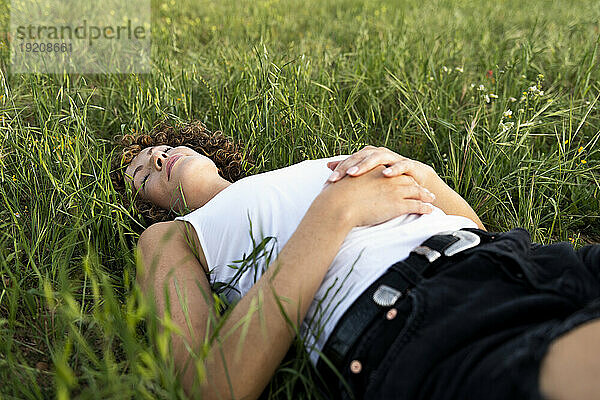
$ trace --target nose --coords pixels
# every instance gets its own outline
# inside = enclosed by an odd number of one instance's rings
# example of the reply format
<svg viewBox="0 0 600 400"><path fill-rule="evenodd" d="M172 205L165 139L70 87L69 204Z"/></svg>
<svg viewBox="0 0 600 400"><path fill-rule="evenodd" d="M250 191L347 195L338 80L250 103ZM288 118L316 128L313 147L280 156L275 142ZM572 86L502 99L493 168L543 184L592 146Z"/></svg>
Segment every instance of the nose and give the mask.
<svg viewBox="0 0 600 400"><path fill-rule="evenodd" d="M168 155L163 151L158 151L153 153L151 157L153 165L157 170L161 170L164 166L165 161L168 157Z"/></svg>

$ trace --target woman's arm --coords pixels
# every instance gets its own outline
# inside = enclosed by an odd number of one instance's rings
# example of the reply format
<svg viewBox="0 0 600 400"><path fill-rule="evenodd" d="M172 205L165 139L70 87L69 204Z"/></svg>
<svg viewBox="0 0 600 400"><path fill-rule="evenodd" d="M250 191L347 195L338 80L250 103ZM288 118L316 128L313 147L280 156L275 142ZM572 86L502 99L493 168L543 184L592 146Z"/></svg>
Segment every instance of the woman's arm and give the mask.
<svg viewBox="0 0 600 400"><path fill-rule="evenodd" d="M252 288L234 307L222 326L219 337L209 349L205 364L206 377L200 389L203 399L231 398L255 399L260 395L288 350L297 329L304 318L320 284L344 239L352 227L383 222L401 214L431 212L431 207L424 203L432 198L405 176L389 179L382 175L382 166L353 179L346 179L335 185L329 185L317 196L297 228L276 259ZM171 301L172 319L183 331L186 340L196 352L202 347L205 335L212 334L212 327L206 324L212 305L209 296L207 301L187 301L187 308L190 324L186 324L183 312L176 299ZM206 280L200 272L193 277L197 280L205 279L200 285L183 284L189 300L202 299L201 292ZM181 340L173 352L179 368L192 359ZM193 366L183 374L183 384L188 395L199 380ZM182 267L174 257L170 268L176 271ZM142 257L148 265L152 257ZM146 249L153 248L147 243ZM293 326L289 326L287 317ZM140 241L148 241L142 237Z"/></svg>
<svg viewBox="0 0 600 400"><path fill-rule="evenodd" d="M347 174L353 176L359 176L377 166L385 165L384 176L393 177L405 174L412 177L418 184L433 193L435 197L433 205L443 210L446 214L463 216L475 222L479 228L485 230L484 225L469 204L456 192L447 185L438 175L433 168L420 162L403 157L384 147L367 146L344 160L331 162L327 165L334 170L328 181L335 182L342 178Z"/></svg>
<svg viewBox="0 0 600 400"><path fill-rule="evenodd" d="M476 223L479 229L486 230L486 229L479 217L465 199L452 189L431 169L432 173L427 181L424 183L424 187L431 191L435 195L435 199L433 205L443 210L446 214L463 216L470 219Z"/></svg>
<svg viewBox="0 0 600 400"><path fill-rule="evenodd" d="M296 333L285 320L287 315L296 328L303 319L330 264L351 227L347 213L343 208L335 210L323 203L323 198L319 198L312 205L294 233L281 251L276 260L241 300L235 305L221 331L221 339L212 346L205 364L207 375L206 384L202 388L202 399L255 399L259 397L285 355ZM196 376L187 376L186 385L190 389ZM248 321L246 326L236 326L243 320Z"/></svg>
<svg viewBox="0 0 600 400"><path fill-rule="evenodd" d="M447 214L452 215L459 215L467 218L476 223L478 228L486 231L485 227L473 209L465 199L446 184L434 171L429 180L425 184L425 188L428 188L435 195L435 199L433 205L439 208Z"/></svg>

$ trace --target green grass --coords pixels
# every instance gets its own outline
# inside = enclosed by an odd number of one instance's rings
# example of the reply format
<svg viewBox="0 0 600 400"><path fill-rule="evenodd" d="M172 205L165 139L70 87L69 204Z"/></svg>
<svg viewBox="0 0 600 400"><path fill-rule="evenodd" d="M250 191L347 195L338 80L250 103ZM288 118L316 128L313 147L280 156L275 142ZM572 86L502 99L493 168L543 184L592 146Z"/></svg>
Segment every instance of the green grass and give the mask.
<svg viewBox="0 0 600 400"><path fill-rule="evenodd" d="M600 116L600 3L596 1L477 1L465 1L271 0L153 2L153 73L146 75L10 75L7 36L0 37L0 398L182 398L184 393L176 381L164 336L153 321L144 322L147 314L134 283L136 264L131 247L144 223L135 211L123 207L109 180L110 139L117 133L145 131L160 119L198 119L244 143L246 152L257 162L253 173L281 167L306 159L353 152L368 144L388 147L408 157L429 163L472 205L490 231L522 226L539 242L572 241L576 246L600 240L599 160ZM300 351L280 368L264 396L272 399L313 397L314 375ZM0 24L4 33L9 25L8 0L0 0Z"/></svg>

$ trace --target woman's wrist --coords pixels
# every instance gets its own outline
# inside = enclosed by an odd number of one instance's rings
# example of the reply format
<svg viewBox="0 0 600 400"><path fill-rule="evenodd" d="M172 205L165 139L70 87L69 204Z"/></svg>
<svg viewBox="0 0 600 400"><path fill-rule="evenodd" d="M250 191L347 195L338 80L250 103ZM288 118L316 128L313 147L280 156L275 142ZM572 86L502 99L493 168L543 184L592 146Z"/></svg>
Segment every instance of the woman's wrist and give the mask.
<svg viewBox="0 0 600 400"><path fill-rule="evenodd" d="M346 201L343 196L340 196L332 185L329 185L322 190L312 203L307 213L312 212L328 217L326 220L335 225L331 228L337 228L349 231L355 226L352 208L352 204Z"/></svg>

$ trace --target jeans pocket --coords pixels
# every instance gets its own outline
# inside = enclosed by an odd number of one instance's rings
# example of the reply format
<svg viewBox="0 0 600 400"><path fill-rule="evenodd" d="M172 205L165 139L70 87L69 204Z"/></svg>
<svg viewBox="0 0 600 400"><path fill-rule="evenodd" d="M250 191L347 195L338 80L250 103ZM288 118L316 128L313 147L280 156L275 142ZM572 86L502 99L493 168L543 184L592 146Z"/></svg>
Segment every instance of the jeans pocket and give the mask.
<svg viewBox="0 0 600 400"><path fill-rule="evenodd" d="M525 243L522 243L507 236L500 240L490 243L490 245L475 252L477 256L485 259L484 263L497 268L502 272L502 275L510 281L515 282L533 289L535 286L535 279L534 274L530 267L528 251Z"/></svg>
<svg viewBox="0 0 600 400"><path fill-rule="evenodd" d="M378 343L379 351L384 350L383 355L380 360L378 367L371 372L366 385L365 398L374 398L369 393L380 388L381 384L392 370L390 367L396 363L399 355L403 350L411 341L415 333L417 332L423 321L425 316L425 297L418 287L414 287L408 294L409 299L404 299L406 308L404 313L399 312L398 317L405 315L405 321L399 332L395 334L393 340L390 342L384 340Z"/></svg>
<svg viewBox="0 0 600 400"><path fill-rule="evenodd" d="M501 259L492 259L492 262L498 266L503 271L505 275L509 280L526 285L531 288L533 288L533 283L527 278L528 274L527 274L525 265L517 260L513 258L503 258Z"/></svg>

